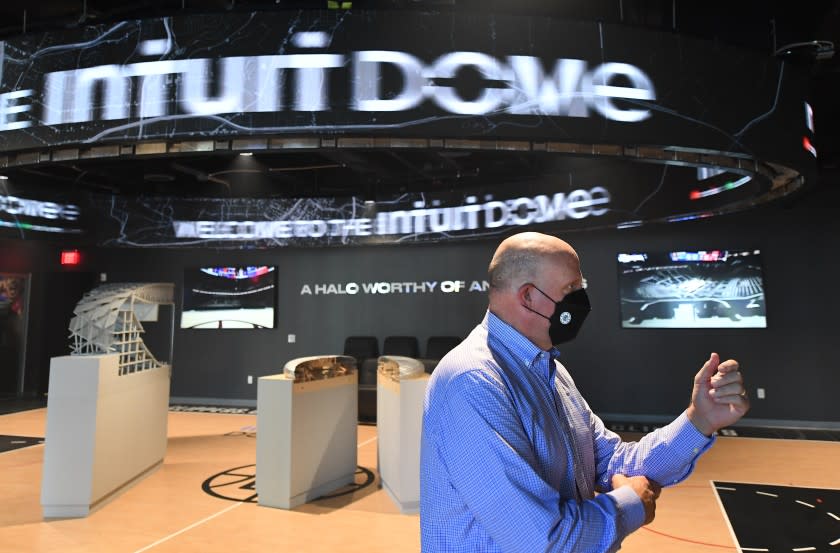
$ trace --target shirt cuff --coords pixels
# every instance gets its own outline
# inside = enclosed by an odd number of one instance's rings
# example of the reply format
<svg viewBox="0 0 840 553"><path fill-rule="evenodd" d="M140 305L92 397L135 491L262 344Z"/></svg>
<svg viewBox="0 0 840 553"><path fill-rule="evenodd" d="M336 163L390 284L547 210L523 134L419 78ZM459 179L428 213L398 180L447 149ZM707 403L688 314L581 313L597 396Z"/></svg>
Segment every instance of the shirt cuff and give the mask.
<svg viewBox="0 0 840 553"><path fill-rule="evenodd" d="M715 434L709 437L700 432L687 416L685 411L671 423L674 433L680 437L675 445L679 447L679 451L684 451L691 457L695 458L711 447L715 440Z"/></svg>
<svg viewBox="0 0 840 553"><path fill-rule="evenodd" d="M620 542L625 537L638 529L644 524L645 516L645 510L641 499L630 486L623 486L609 492L608 495L615 501L618 514L618 533L620 537Z"/></svg>

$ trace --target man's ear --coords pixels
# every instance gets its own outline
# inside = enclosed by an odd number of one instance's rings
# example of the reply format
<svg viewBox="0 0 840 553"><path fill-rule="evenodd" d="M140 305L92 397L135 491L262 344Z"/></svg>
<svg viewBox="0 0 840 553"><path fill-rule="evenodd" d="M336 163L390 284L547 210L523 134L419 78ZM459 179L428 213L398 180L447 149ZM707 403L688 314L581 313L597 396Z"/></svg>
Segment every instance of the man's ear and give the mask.
<svg viewBox="0 0 840 553"><path fill-rule="evenodd" d="M518 298L520 301L520 303L527 304L531 304L531 285L526 283L521 286L518 291Z"/></svg>

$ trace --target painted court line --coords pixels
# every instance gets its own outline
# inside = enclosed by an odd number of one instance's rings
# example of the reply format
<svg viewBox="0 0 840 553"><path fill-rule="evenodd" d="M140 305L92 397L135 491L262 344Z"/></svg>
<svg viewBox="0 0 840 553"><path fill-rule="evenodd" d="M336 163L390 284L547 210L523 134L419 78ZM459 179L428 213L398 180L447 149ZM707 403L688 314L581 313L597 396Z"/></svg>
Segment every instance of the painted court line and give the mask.
<svg viewBox="0 0 840 553"><path fill-rule="evenodd" d="M719 490L728 491L736 491L736 488L720 486L715 486L715 489Z"/></svg>
<svg viewBox="0 0 840 553"><path fill-rule="evenodd" d="M17 448L9 449L5 451L0 451L0 455L15 454L28 450L32 447L39 446L44 446L43 442L37 442L39 443L25 447L21 447Z"/></svg>
<svg viewBox="0 0 840 553"><path fill-rule="evenodd" d="M795 500L795 502L804 506L810 507L811 508L815 508L815 506L811 504L799 500Z"/></svg>
<svg viewBox="0 0 840 553"><path fill-rule="evenodd" d="M209 516L199 521L157 541L147 546L137 550L135 553L141 553L150 549L183 533L192 529L229 511L242 505L240 501L234 505L230 506L215 514ZM357 449L361 447L377 440L377 437L373 437L357 445Z"/></svg>
<svg viewBox="0 0 840 553"><path fill-rule="evenodd" d="M792 551L797 552L812 551L816 551L816 547L810 546L812 547L809 547L793 548Z"/></svg>
<svg viewBox="0 0 840 553"><path fill-rule="evenodd" d="M762 552L769 552L769 549L765 548L749 548L743 547L745 548L741 548L741 551L745 551Z"/></svg>
<svg viewBox="0 0 840 553"><path fill-rule="evenodd" d="M771 497L778 498L778 495L776 494L765 492L760 491L756 491L755 494Z"/></svg>
<svg viewBox="0 0 840 553"><path fill-rule="evenodd" d="M833 546L838 545L840 545L840 538L836 539L838 540L834 540L834 541L829 543L829 545Z"/></svg>
<svg viewBox="0 0 840 553"><path fill-rule="evenodd" d="M732 541L742 551L766 551L768 550L741 548L730 521L722 502L720 498L720 495L717 489L716 484L712 479L709 482L711 486L722 516L729 530Z"/></svg>
<svg viewBox="0 0 840 553"><path fill-rule="evenodd" d="M373 437L363 442L357 446L357 449L363 447L361 446L367 445L367 444L377 440L377 437Z"/></svg>
<svg viewBox="0 0 840 553"><path fill-rule="evenodd" d="M840 517L839 517L833 513L829 512L827 512L828 515L836 520L840 521Z"/></svg>
<svg viewBox="0 0 840 553"><path fill-rule="evenodd" d="M239 502L226 508L218 512L190 525L155 542L147 546L137 550L135 553L141 553L150 549L198 526L232 510L242 505L244 503Z"/></svg>

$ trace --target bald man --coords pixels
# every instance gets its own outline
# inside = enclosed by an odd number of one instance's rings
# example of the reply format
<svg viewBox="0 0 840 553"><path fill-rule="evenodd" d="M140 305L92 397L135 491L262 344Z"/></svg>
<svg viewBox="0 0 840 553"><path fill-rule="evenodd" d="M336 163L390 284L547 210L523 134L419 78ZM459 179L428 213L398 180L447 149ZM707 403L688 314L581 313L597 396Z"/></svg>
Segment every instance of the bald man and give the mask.
<svg viewBox="0 0 840 553"><path fill-rule="evenodd" d="M421 540L423 552L615 552L627 535L653 520L661 485L674 485L689 476L698 457L712 445L715 431L738 421L750 407L736 360L721 361L714 352L696 375L689 407L670 424L645 436L640 442L624 443L590 410L559 358L558 346L575 338L590 309L577 254L568 243L549 235L527 232L503 240L489 265L489 308L483 320L461 344L443 358L431 377L425 398L421 455Z"/></svg>

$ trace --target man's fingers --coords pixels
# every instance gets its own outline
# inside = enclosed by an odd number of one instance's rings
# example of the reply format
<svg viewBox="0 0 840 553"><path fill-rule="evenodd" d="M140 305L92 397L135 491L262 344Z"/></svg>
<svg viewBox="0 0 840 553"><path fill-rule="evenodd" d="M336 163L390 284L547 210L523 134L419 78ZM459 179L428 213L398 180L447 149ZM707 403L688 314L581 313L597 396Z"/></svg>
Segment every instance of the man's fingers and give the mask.
<svg viewBox="0 0 840 553"><path fill-rule="evenodd" d="M718 354L713 352L697 374L695 378L695 382L708 382L711 377L717 372L719 364L719 358Z"/></svg>
<svg viewBox="0 0 840 553"><path fill-rule="evenodd" d="M745 391L741 381L720 386L716 386L709 390L709 395L714 398L723 397L731 395L742 395Z"/></svg>
<svg viewBox="0 0 840 553"><path fill-rule="evenodd" d="M739 370L725 374L719 373L712 378L711 383L711 387L708 391L708 396L717 403L737 403L739 402L724 398L742 397L746 395L742 376Z"/></svg>
<svg viewBox="0 0 840 553"><path fill-rule="evenodd" d="M726 395L728 396L715 397L713 401L718 404L727 404L741 407L748 408L750 403L748 397L744 395Z"/></svg>
<svg viewBox="0 0 840 553"><path fill-rule="evenodd" d="M629 478L621 474L613 474L611 481L613 489L629 484Z"/></svg>
<svg viewBox="0 0 840 553"><path fill-rule="evenodd" d="M659 498L662 490L662 486L656 482L652 480L649 480L650 485L650 489L652 490L654 494L654 498L657 499Z"/></svg>
<svg viewBox="0 0 840 553"><path fill-rule="evenodd" d="M717 371L724 374L736 371L739 369L739 365L737 361L733 359L729 359L719 364Z"/></svg>
<svg viewBox="0 0 840 553"><path fill-rule="evenodd" d="M725 374L717 373L711 380L711 387L716 388L735 383L743 383L743 377L739 369Z"/></svg>
<svg viewBox="0 0 840 553"><path fill-rule="evenodd" d="M643 490L648 490L654 495L654 499L658 498L663 487L655 481L642 476L638 476L628 477L622 474L614 474L612 478L613 489L626 485L632 486L640 496L641 498Z"/></svg>

